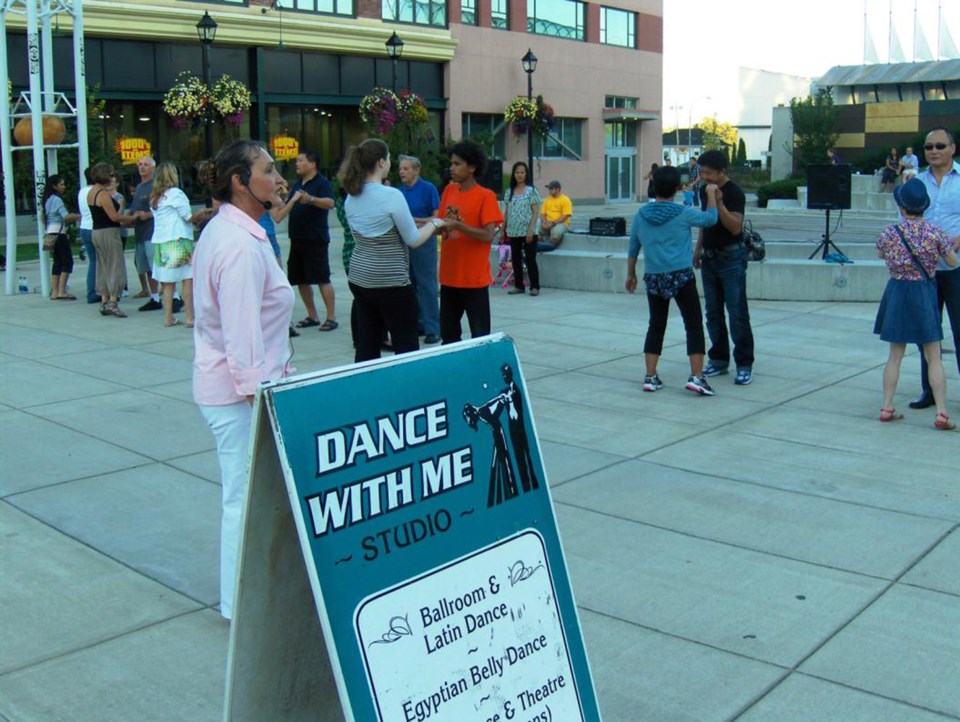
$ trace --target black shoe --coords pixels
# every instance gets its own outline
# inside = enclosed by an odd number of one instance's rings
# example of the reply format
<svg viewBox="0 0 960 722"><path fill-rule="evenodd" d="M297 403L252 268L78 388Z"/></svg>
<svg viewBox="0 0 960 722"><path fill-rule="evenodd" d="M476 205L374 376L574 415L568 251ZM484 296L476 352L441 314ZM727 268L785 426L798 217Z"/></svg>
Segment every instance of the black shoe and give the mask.
<svg viewBox="0 0 960 722"><path fill-rule="evenodd" d="M184 307L184 303L182 299L174 298L172 304L172 312L177 313L181 311Z"/></svg>
<svg viewBox="0 0 960 722"><path fill-rule="evenodd" d="M147 311L162 310L163 306L161 302L151 299L143 305L138 308L138 311L143 312Z"/></svg>
<svg viewBox="0 0 960 722"><path fill-rule="evenodd" d="M291 325L290 324L289 331L289 338L293 338L301 336L300 335L300 333L294 329L295 328Z"/></svg>
<svg viewBox="0 0 960 722"><path fill-rule="evenodd" d="M934 400L931 393L923 393L918 397L909 403L909 407L915 409L924 409L934 405Z"/></svg>
<svg viewBox="0 0 960 722"><path fill-rule="evenodd" d="M439 343L442 339L437 335L429 334L424 337L423 342L426 345L433 345Z"/></svg>

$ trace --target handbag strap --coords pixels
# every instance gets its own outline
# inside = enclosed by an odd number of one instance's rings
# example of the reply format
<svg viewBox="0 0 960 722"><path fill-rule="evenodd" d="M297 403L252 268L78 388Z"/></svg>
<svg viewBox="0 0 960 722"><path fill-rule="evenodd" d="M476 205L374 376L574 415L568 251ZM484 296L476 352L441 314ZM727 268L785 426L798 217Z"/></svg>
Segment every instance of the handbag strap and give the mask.
<svg viewBox="0 0 960 722"><path fill-rule="evenodd" d="M899 226L900 225L895 225L894 227L904 245L910 254L912 259L923 275L926 281L931 281L932 279L916 255Z"/></svg>

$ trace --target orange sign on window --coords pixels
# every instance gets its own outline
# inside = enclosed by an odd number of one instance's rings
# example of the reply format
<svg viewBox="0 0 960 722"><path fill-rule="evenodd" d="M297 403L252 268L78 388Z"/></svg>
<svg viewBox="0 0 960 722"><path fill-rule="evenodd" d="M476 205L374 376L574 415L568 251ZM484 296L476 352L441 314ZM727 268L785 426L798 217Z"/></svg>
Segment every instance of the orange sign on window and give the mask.
<svg viewBox="0 0 960 722"><path fill-rule="evenodd" d="M299 143L297 139L289 136L281 135L276 135L271 140L271 150L276 161L296 159L299 154Z"/></svg>
<svg viewBox="0 0 960 722"><path fill-rule="evenodd" d="M151 156L152 150L150 142L143 138L130 137L120 136L115 145L115 150L121 157L122 164L127 165L136 164L143 156Z"/></svg>

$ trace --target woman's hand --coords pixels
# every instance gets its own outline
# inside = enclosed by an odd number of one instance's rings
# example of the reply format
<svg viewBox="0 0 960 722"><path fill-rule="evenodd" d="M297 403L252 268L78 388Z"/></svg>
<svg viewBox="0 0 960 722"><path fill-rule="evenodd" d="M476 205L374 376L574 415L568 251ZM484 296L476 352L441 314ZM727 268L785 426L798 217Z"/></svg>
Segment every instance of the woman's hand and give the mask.
<svg viewBox="0 0 960 722"><path fill-rule="evenodd" d="M528 231L526 235L526 243L529 243L528 244L533 242L534 235L532 231Z"/></svg>
<svg viewBox="0 0 960 722"><path fill-rule="evenodd" d="M638 284L637 276L634 274L627 276L625 284L625 289L629 294L634 294L637 288Z"/></svg>

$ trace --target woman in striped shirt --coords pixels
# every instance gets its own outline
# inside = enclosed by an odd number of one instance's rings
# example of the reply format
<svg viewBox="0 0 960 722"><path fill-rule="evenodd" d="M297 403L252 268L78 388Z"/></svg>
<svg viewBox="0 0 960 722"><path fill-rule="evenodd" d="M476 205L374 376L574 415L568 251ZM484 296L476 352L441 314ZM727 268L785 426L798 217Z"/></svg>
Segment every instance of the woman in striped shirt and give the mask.
<svg viewBox="0 0 960 722"><path fill-rule="evenodd" d="M349 149L338 175L339 182L348 195L344 205L347 221L355 242L348 273L349 286L354 298L357 327L355 342L355 362L380 358L381 340L385 331L389 331L394 351L400 353L418 350L417 300L410 278L409 248L419 247L446 224L436 217L418 229L402 194L397 189L383 185L391 167L389 148L380 139L368 139Z"/></svg>

